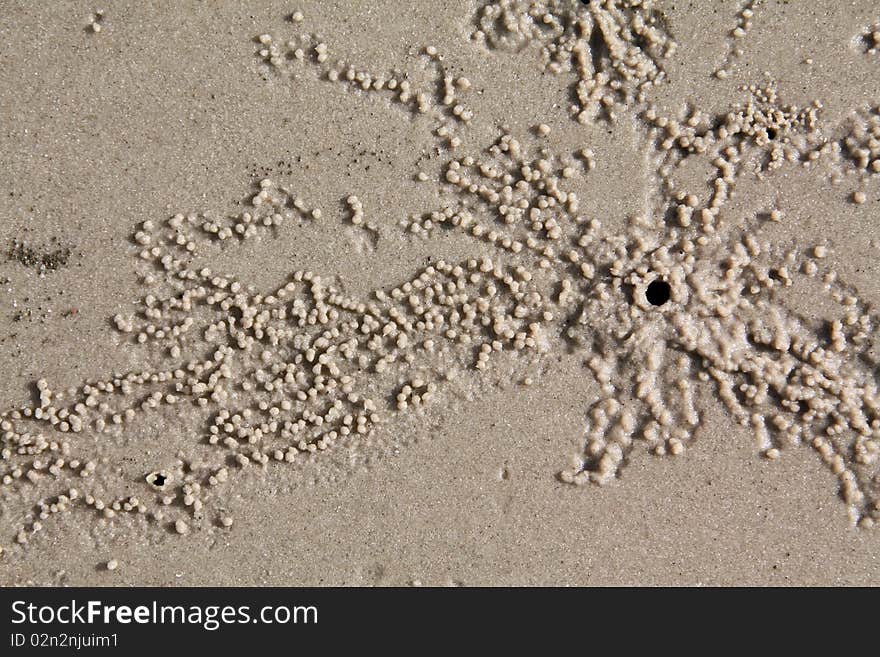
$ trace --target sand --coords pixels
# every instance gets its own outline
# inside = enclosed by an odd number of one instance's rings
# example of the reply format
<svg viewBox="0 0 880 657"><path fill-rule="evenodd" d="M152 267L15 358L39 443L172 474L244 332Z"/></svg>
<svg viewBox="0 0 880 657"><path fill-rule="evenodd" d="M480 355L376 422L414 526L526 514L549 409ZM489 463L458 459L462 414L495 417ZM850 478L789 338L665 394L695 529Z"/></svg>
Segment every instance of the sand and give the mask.
<svg viewBox="0 0 880 657"><path fill-rule="evenodd" d="M1 3L0 133L0 395L5 448L22 447L21 434L46 436L41 454L5 454L0 470L0 580L4 585L843 585L879 583L877 446L878 177L870 132L878 104L877 3L669 2L604 10L561 0L542 3L570 32L520 35L478 20L487 4L516 15L522 3L393 2L177 3L156 13L139 3ZM218 224L247 210L261 189L285 196L286 224L222 240L194 215L192 280L223 275L263 294L254 311L296 271L313 273L357 305L406 282L442 261L465 266L489 258L502 275L490 296L484 279L461 292L497 301L505 327L519 319L503 276L518 265L535 274L521 285L543 294L526 320L542 324L532 343L491 326L469 328L476 341L462 345L439 332L429 356L418 330L393 335L369 357L398 354L388 370L339 364L376 409L339 397L345 409L326 426L353 429L319 449L276 461L277 438L210 444L211 417L224 408L262 411L242 384L245 370L294 356L280 349L230 344L230 381L218 395L165 385L156 409L139 407L157 386L132 380L133 391L110 394L115 408L85 407L88 387L133 373L168 371L214 351L203 331L228 311L194 310L195 327L183 339L136 341L141 327L180 320L188 311L146 318L144 296L172 284L157 261L137 255L177 230L165 223L177 214L212 212ZM497 212L455 182L465 173L487 185L476 164L450 169L452 158L482 158L503 133L516 140L538 170L541 156L552 163L534 182L576 191L578 210L562 200L561 246L547 262L500 243L507 229ZM711 156L665 145L668 121L686 123L696 108L695 130L716 132L731 111L750 131L722 199ZM578 94L576 69L553 73L541 56L575 44L571 24L593 10L596 28L585 61L609 74L594 98ZM339 60L428 89L426 112L388 88L368 92L323 78ZM741 248L745 268L723 292L750 299L723 322L697 292ZM606 238L676 245L671 257L645 253L617 276L601 245ZM820 371L812 389L820 403L810 416L808 400L786 398L764 357L790 366L793 380ZM634 41L630 68L607 68L614 26L630 28L644 18L657 30ZM447 219L423 220L446 207L465 209L488 230L478 237ZM655 308L645 294L652 280L670 282L671 300ZM448 73L457 100L447 106L432 85ZM746 345L734 331L738 319L761 327ZM637 394L638 379L649 374L660 401ZM590 218L602 222L592 242L576 245ZM675 256L682 239L694 239L694 263ZM706 233L700 210L717 206L715 233ZM655 436L640 433L667 410L671 419ZM735 354L717 357L713 378L705 364L718 344ZM804 355L799 339L822 345L816 361ZM112 423L120 403L135 408L131 420ZM40 408L53 423L10 415ZM164 491L147 481L159 472L172 480ZM275 317L295 335L316 330ZM589 279L579 267L594 260L603 263ZM534 231L544 249L553 224ZM58 410L84 417L81 432ZM725 381L737 403L719 400ZM766 397L739 385L769 385ZM328 60L315 61L320 42L328 47ZM624 324L639 340L618 336ZM595 408L612 419L604 429Z"/></svg>

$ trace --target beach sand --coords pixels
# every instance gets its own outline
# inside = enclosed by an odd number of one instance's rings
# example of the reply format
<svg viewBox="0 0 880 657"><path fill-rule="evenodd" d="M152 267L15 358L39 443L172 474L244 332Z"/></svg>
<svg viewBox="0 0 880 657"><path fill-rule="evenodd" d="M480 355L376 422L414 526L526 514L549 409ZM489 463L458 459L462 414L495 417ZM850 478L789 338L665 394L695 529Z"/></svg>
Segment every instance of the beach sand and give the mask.
<svg viewBox="0 0 880 657"><path fill-rule="evenodd" d="M0 283L0 410L6 410L0 478L0 583L7 585L870 585L880 583L880 508L877 310L880 299L878 135L880 98L880 4L870 1L680 3L537 2L565 23L598 12L585 62L608 73L595 108L577 95L578 71L549 71L541 56L571 46L576 29L501 41L502 31L474 36L486 4L517 12L521 2L379 2L172 3L159 12L136 2L0 3ZM147 251L175 232L165 224L179 212L185 224L261 211L260 190L281 194L293 218L220 241L215 230L194 238L190 281L210 288L217 275L246 287L255 316L284 304L265 299L299 272L312 272L347 299L334 316L296 325L296 312L266 320L291 329L273 346L269 330L217 357L208 324L247 309L196 308L194 328L179 343L137 333L187 316L187 308L147 316L145 297L187 280ZM394 357L388 368L350 358L340 365L355 391L337 395L311 379L268 390L264 409L242 381L268 381L254 371L292 363L295 337L335 328L340 346L378 289L388 293L381 320L390 324L414 291L390 292L432 267L431 277L473 258L473 276L501 276L457 288L486 319L464 343L439 331L424 348L425 329L395 329L379 347L356 346L362 357ZM497 207L456 180L467 171L477 181L479 162L449 168L453 158L482 157L503 133L516 138L537 172L529 205L556 185L578 196L520 222L538 241L514 253ZM233 443L211 442L207 428L218 411L291 414L306 403L302 432L340 431L313 454L299 446L295 458L248 423ZM715 117L736 113L752 133L723 166L687 145L663 146L669 116L686 128L695 109L694 125L721 142ZM424 102L385 88L369 91L325 76L340 61L427 89ZM136 380L136 373L184 370L191 360L233 361L226 384ZM756 301L702 315L695 281L709 281ZM638 25L651 18L654 31L629 39L631 68L610 68L616 45L601 27ZM448 223L463 210L500 234L495 241ZM672 299L658 308L641 300L652 280L670 281ZM673 257L643 255L645 271L626 259L655 236ZM739 248L745 263L739 278L716 274ZM542 294L540 301L508 291L505 273ZM646 371L661 402L634 392ZM781 392L777 362L803 387ZM716 172L740 163L719 199ZM630 240L617 257L608 256L604 238ZM738 318L760 336L740 344ZM545 213L563 212L558 242ZM718 398L728 382L742 413ZM641 436L642 422L659 424L660 437ZM598 403L612 422L606 431L593 413ZM691 345L684 328L715 341ZM633 340L617 334L620 308ZM424 217L450 207L446 225ZM164 491L150 483L157 472L171 480ZM688 262L681 240L692 240L695 262ZM821 346L813 361L798 340ZM702 208L717 207L706 233ZM456 99L444 102L444 75ZM318 391L297 401L294 387ZM611 300L591 296L606 283ZM296 363L311 378L312 359ZM578 274L593 257L596 273Z"/></svg>

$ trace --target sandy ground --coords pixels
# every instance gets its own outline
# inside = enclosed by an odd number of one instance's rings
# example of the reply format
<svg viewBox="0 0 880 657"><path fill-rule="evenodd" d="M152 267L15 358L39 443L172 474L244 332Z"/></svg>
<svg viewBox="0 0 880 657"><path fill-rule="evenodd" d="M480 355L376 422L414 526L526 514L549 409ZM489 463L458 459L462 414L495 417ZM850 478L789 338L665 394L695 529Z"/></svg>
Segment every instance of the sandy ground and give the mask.
<svg viewBox="0 0 880 657"><path fill-rule="evenodd" d="M137 2L104 2L100 33L89 29L96 7L74 2L32 3L0 2L0 282L0 398L5 409L34 403L34 382L42 377L60 391L109 374L148 367L150 356L117 331L111 317L131 310L142 294L131 237L138 221L162 221L176 212L234 209L263 177L290 182L327 215L321 223L215 255L219 266L262 288L278 285L293 268L319 271L355 298L406 280L428 261L480 257L486 246L451 232L425 238L407 236L398 221L439 206L440 193L413 178L435 155L431 123L303 73L294 81L270 73L255 54L259 34L295 31L287 17L301 9L305 31L318 33L338 52L370 69L423 71L423 47L437 46L456 75L465 74L479 92L468 99L480 120L469 135L475 144L490 143L502 123L516 134L547 124L551 149L590 145L600 166L579 196L612 229L641 208L652 185L634 122L579 124L569 116L568 78L545 73L534 48L510 54L471 43L475 2L414 2L402 13L397 2L301 2L293 3L172 3L158 13ZM635 453L617 479L606 486L568 487L557 477L570 455L582 450L586 409L601 394L581 354L561 350L531 384L472 386L462 396L378 426L370 447L346 448L294 467L249 468L217 503L235 522L229 529L212 523L181 536L161 523L103 519L76 509L55 516L21 548L13 539L36 500L26 486L4 486L0 516L0 580L3 584L134 585L353 585L876 584L880 581L879 530L852 526L835 477L810 448L786 449L779 460L761 458L750 430L737 424L707 390L695 443L676 459ZM742 101L741 84L766 84L768 71L785 101L802 107L821 98L827 123L839 126L853 111L880 100L880 58L856 38L880 20L878 2L757 3L752 29L734 44L728 36L744 3L720 1L709 3L658 2L680 47L667 66L670 82L653 92L658 105L675 113L687 104L714 113ZM834 186L827 170L784 169L769 184L743 179L728 207L731 216L747 217L773 206L796 222L768 228L766 238L828 247L828 262L870 308L880 302L876 225L880 189L875 178L846 175ZM184 411L161 415L110 447L111 465L129 460L144 473L152 453L197 439L195 421ZM342 221L345 198L354 192L382 231L377 242ZM62 259L45 271L10 252L15 240ZM809 314L824 312L811 290L794 290L790 304ZM125 484L126 493L149 497L141 477ZM710 75L728 57L731 74L724 82Z"/></svg>

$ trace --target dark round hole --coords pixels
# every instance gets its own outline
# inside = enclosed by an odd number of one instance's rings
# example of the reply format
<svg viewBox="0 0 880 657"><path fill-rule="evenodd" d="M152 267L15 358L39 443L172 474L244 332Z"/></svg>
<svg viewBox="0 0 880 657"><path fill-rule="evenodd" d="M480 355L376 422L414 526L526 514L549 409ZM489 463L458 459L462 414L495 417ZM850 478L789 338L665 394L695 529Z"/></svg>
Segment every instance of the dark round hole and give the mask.
<svg viewBox="0 0 880 657"><path fill-rule="evenodd" d="M655 306L662 306L670 300L671 294L671 288L669 284L662 280L653 280L648 286L646 290L646 297L649 303Z"/></svg>
<svg viewBox="0 0 880 657"><path fill-rule="evenodd" d="M775 139L777 135L777 132L775 128L769 127L766 130L767 137L771 140Z"/></svg>

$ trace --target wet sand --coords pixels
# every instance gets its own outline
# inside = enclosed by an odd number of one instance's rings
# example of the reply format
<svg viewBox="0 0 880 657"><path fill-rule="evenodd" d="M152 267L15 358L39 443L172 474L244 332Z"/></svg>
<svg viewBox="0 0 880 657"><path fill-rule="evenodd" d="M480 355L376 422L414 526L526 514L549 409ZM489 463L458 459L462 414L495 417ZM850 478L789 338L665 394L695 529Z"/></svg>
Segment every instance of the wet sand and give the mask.
<svg viewBox="0 0 880 657"><path fill-rule="evenodd" d="M650 333L671 353L697 354L682 376L670 354L655 382L682 433L651 441L633 433L619 464L590 458L591 408L608 396L588 361L623 354L612 375L615 395L625 408L641 406L632 389L641 371L639 349L612 340L599 351L595 339L571 340L567 328L613 334L612 313L578 313L581 262L546 267L448 226L413 233L411 217L472 203L467 191L449 180L450 158L478 157L505 132L521 142L525 152L572 159L558 164L558 185L576 190L580 209L570 213L602 220L597 234L633 238L630 219L650 209L659 218L698 195L694 226L709 202L714 164L664 149L647 115L678 117L695 107L711 118L750 102L779 111L790 106L806 112L819 100L816 129L782 116L777 140L790 142L795 162L737 173L716 236L740 229L777 248L753 257L779 286L768 285L767 317L775 311L802 322L787 332L812 336L832 352L834 320L854 308L866 319L863 339L849 333L842 351L842 385L877 387L876 305L880 297L875 223L880 198L868 131L880 92L870 38L879 18L877 3L811 3L809 11L776 2L757 3L743 37L730 36L743 19L741 1L694 9L678 3L654 2L677 49L661 60L664 77L643 99L625 79L611 104L614 118L583 111L574 72L549 73L541 59L542 46L567 42L535 38L512 49L472 38L483 2L415 3L402 16L397 3L266 3L245 11L233 2L168 8L158 15L132 3L106 2L95 33L95 9L77 3L3 3L0 136L0 377L3 409L59 408L87 402L82 386L128 374L172 369L208 349L201 314L181 356L164 343L140 345L128 322L146 326L144 272L137 232L153 221L155 241L175 214L248 211L262 179L304 200L286 224L222 244L213 232L193 243L200 259L264 295L286 284L294 270L313 272L355 303L403 284L438 262L463 263L485 257L535 269L533 285L567 323L546 320L544 343L504 338L485 369L477 369L480 341L444 352L444 335L435 338L437 355L422 359L422 352L395 342L370 354L399 353L401 359L384 373L352 373L356 394L374 395L381 421L289 464L266 448L267 466L254 462L247 437L228 452L209 442L210 413L257 403L237 388L262 349L231 345L243 369L233 369L228 393L198 407L191 386L170 406L141 411L148 390L115 395L138 409L133 421L61 432L62 417L43 430L48 440L69 440L71 455L48 446L42 456L11 454L1 464L0 475L44 461L32 481L23 473L0 489L0 582L4 584L199 585L202 584L494 585L495 584L877 584L877 527L868 527L878 485L872 464L856 460L856 420L828 438L841 451L841 470L804 434L800 446L774 434L762 443L750 421L782 415L812 432L820 421L779 403L744 401L748 419L741 427L714 381L698 378L707 352L689 351L665 333ZM455 92L474 116L466 126L439 94L424 114L386 92L365 92L323 79L325 64L353 61L361 70L388 71L430 90L440 63L451 78L468 78ZM310 44L328 43L329 61L298 63L286 40L316 34ZM635 329L652 308L632 295L644 294L650 278L636 272L626 301L612 298L610 308L643 305ZM145 476L167 470L176 485L200 483L204 491L174 489L169 505ZM743 147L743 162L766 164L767 133ZM678 378L693 382L695 425L686 425ZM675 284L678 264L655 263L674 284L670 304L694 303ZM877 418L869 400L854 409L869 420L864 445L876 444ZM140 502L109 516L86 497ZM710 272L741 237L696 260ZM473 202L472 215L504 232L491 208ZM260 34L285 52L279 66L266 61ZM826 284L821 275L801 274L809 261L838 277ZM570 309L558 297L564 277L575 285ZM369 226L353 223L348 200L353 194ZM438 124L463 137L459 147L437 133ZM750 380L739 369L721 372L737 386ZM794 252L790 287L778 268ZM663 157L688 160L658 176ZM63 399L40 400L39 380ZM76 486L78 496L58 510L59 496ZM558 16L581 3L546 3ZM413 400L437 380L436 399ZM224 466L231 481L207 483ZM668 234L659 223L637 237ZM3 446L21 445L17 425ZM77 474L93 458L96 475ZM62 476L47 471L59 454ZM170 284L155 266L156 287Z"/></svg>

